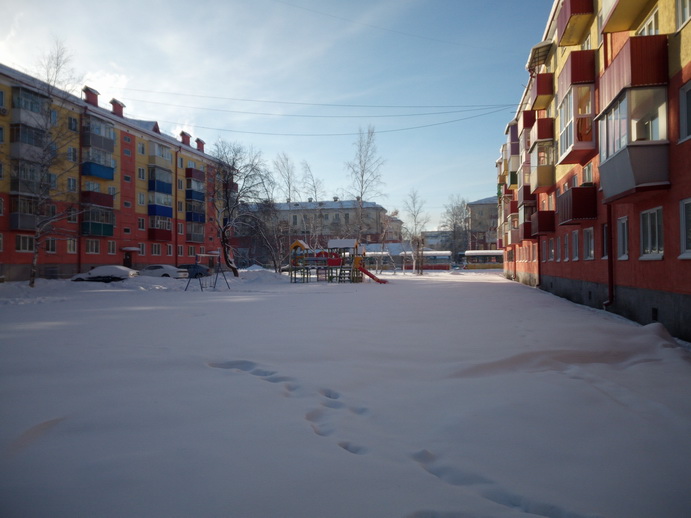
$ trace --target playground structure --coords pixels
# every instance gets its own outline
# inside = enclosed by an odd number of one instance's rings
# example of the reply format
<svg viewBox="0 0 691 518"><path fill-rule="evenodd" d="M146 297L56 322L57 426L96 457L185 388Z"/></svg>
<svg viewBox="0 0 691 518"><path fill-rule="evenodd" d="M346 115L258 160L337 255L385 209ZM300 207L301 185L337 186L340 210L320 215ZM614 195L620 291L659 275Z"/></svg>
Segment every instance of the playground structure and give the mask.
<svg viewBox="0 0 691 518"><path fill-rule="evenodd" d="M363 274L381 285L388 282L377 277L364 267L365 248L354 239L333 239L328 242L326 249L317 251L312 249L302 240L295 241L290 248L290 260L288 269L291 283L304 282L310 282L313 275L317 282L322 281L343 283L347 282L354 283L363 282Z"/></svg>
<svg viewBox="0 0 691 518"><path fill-rule="evenodd" d="M206 254L197 254L195 257L195 264L202 264L209 267L209 271L212 275L197 278L189 277L185 289L186 292L194 280L198 281L201 291L204 291L204 288L216 289L219 276L222 276L229 290L230 289L230 285L221 266L220 253L208 253ZM203 263L204 258L207 258L207 264Z"/></svg>

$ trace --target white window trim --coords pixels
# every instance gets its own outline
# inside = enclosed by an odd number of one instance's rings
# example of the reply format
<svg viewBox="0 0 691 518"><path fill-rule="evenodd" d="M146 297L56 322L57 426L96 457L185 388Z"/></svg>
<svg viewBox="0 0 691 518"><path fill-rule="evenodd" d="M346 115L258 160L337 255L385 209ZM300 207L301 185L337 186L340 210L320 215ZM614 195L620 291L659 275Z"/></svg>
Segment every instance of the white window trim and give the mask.
<svg viewBox="0 0 691 518"><path fill-rule="evenodd" d="M660 216L663 220L660 224L664 230L664 213L662 212L662 208L663 207L659 206L648 210L641 211L639 215L640 235L640 255L639 260L646 261L651 261L662 260L664 257L664 235L663 238L663 252L643 253L642 249L644 245L643 238L643 221L642 221L644 214L651 214L660 211ZM659 235L658 237L658 244L659 242Z"/></svg>
<svg viewBox="0 0 691 518"><path fill-rule="evenodd" d="M688 13L687 18L684 20L681 19L681 3L685 0L676 0L675 5L676 3L676 19L677 31L680 31L685 25L691 21L691 2L686 2L690 5L687 5Z"/></svg>
<svg viewBox="0 0 691 518"><path fill-rule="evenodd" d="M595 234L594 227L590 227L583 230L583 259L591 261L595 260ZM588 251L591 254L588 257Z"/></svg>
<svg viewBox="0 0 691 518"><path fill-rule="evenodd" d="M617 219L617 244L616 242L617 249L616 251L618 260L629 260L629 247L630 245L629 240L629 236L628 217L622 217ZM623 221L626 225L627 232L626 235L626 249L623 254L620 254L621 231L621 224Z"/></svg>

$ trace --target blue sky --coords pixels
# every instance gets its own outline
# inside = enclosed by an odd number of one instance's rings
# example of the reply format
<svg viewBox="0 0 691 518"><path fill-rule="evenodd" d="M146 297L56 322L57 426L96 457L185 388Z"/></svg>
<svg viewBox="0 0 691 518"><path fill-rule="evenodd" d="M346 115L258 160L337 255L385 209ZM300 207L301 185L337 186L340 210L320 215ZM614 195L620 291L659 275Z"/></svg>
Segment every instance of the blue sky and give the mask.
<svg viewBox="0 0 691 518"><path fill-rule="evenodd" d="M377 132L378 154L386 161L382 171L387 197L374 199L388 209L401 209L411 189L417 190L431 219L428 229L434 229L451 195L458 195L472 201L496 194L495 164L506 123L512 118L528 77L525 66L530 48L540 41L553 0L227 0L223 2L141 1L124 0L101 5L83 1L63 0L57 10L53 1L24 0L0 19L0 62L30 73L58 37L72 53L72 66L88 85L99 91L102 107L114 96L126 104L125 116L159 121L163 132L176 135L183 130L206 141L209 150L218 139L237 141L260 150L269 165L279 152L287 154L299 169L304 160L325 183L327 196L342 195L349 183L344 164L353 158L358 130L372 124Z"/></svg>

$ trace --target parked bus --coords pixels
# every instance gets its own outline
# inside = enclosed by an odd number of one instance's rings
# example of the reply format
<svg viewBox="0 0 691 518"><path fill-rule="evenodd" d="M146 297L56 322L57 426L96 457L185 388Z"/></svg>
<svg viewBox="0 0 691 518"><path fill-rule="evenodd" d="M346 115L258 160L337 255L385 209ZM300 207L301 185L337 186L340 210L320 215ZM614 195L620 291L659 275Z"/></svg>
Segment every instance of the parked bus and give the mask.
<svg viewBox="0 0 691 518"><path fill-rule="evenodd" d="M503 250L468 250L463 253L459 253L459 263L464 264L464 268L469 269L486 269L503 268Z"/></svg>

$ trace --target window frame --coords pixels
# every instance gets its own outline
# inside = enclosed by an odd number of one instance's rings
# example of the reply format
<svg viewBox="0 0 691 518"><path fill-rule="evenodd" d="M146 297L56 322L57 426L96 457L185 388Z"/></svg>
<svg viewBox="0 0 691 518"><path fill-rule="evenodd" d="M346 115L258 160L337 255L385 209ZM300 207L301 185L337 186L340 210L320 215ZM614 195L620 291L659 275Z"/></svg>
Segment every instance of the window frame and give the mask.
<svg viewBox="0 0 691 518"><path fill-rule="evenodd" d="M679 91L679 143L684 142L691 139L691 79L681 87Z"/></svg>
<svg viewBox="0 0 691 518"><path fill-rule="evenodd" d="M595 236L594 227L589 227L584 229L583 230L583 260L595 260Z"/></svg>
<svg viewBox="0 0 691 518"><path fill-rule="evenodd" d="M691 214L691 197L680 201L680 247L681 253L678 259L691 259L691 217L687 218L687 214Z"/></svg>
<svg viewBox="0 0 691 518"><path fill-rule="evenodd" d="M664 256L664 215L662 205L651 209L640 212L639 220L640 226L640 260L661 260Z"/></svg>
<svg viewBox="0 0 691 518"><path fill-rule="evenodd" d="M681 30L691 19L691 0L676 0L676 16L677 30ZM685 17L683 12L685 9Z"/></svg>
<svg viewBox="0 0 691 518"><path fill-rule="evenodd" d="M571 257L572 261L579 261L580 248L579 245L579 230L573 230L571 233Z"/></svg>
<svg viewBox="0 0 691 518"><path fill-rule="evenodd" d="M617 260L629 260L629 227L628 216L617 218Z"/></svg>

